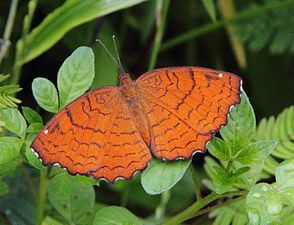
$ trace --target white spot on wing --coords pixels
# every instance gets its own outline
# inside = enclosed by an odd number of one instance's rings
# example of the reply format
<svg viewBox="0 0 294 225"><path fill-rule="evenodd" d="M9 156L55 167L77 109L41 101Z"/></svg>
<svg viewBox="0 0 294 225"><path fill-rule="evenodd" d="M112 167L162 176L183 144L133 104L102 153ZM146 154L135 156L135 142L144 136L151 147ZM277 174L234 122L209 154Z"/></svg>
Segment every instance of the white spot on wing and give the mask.
<svg viewBox="0 0 294 225"><path fill-rule="evenodd" d="M220 73L219 72L218 77L223 77L223 75L224 74Z"/></svg>
<svg viewBox="0 0 294 225"><path fill-rule="evenodd" d="M48 133L48 129L46 129L45 131L44 129L44 134L47 135Z"/></svg>

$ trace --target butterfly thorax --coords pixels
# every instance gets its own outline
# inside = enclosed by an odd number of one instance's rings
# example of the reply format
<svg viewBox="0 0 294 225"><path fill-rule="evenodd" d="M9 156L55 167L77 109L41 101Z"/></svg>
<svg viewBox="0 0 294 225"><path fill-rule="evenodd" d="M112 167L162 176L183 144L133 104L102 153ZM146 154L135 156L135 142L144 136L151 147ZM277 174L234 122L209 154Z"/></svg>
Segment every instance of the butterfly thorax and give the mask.
<svg viewBox="0 0 294 225"><path fill-rule="evenodd" d="M121 74L119 78L119 84L120 82L119 90L124 98L127 100L125 101L134 101L136 98L136 94L134 81L130 78L129 74L125 73L123 74Z"/></svg>
<svg viewBox="0 0 294 225"><path fill-rule="evenodd" d="M123 99L130 113L131 114L136 127L142 138L147 145L150 146L150 134L144 110L137 92L136 93L135 81L131 80L130 75L125 73L125 74L120 75L119 79L120 83L120 85L118 89L120 93L121 98Z"/></svg>

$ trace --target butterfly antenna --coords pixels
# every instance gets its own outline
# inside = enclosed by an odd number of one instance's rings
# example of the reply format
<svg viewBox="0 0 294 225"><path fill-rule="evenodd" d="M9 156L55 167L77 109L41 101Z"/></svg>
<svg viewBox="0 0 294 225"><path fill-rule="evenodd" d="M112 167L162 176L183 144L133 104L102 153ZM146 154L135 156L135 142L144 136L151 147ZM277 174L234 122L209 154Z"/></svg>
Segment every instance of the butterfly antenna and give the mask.
<svg viewBox="0 0 294 225"><path fill-rule="evenodd" d="M120 70L123 75L124 73L124 72L121 61L119 56L117 47L115 37L115 35L112 36L112 37L114 45L117 58Z"/></svg>
<svg viewBox="0 0 294 225"><path fill-rule="evenodd" d="M119 62L118 62L106 47L103 42L99 39L96 39L96 41L98 41L102 46L108 54L118 67L120 71L120 73L123 73L122 67L119 60Z"/></svg>

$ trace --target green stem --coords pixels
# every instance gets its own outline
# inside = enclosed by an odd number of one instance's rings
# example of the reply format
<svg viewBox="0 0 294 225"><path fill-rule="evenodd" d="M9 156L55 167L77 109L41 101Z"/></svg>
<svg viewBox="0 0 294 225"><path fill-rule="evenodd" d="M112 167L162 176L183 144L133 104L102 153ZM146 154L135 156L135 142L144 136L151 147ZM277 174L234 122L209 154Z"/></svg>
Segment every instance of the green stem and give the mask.
<svg viewBox="0 0 294 225"><path fill-rule="evenodd" d="M20 56L22 55L22 51L23 51L26 45L26 37L30 29L31 25L31 24L35 10L38 3L38 0L31 0L28 4L28 13L25 17L23 23L22 35L21 39L17 42L16 50L16 54L15 61L13 67L13 75L11 78L10 83L13 84L17 84L19 81L23 63L21 63Z"/></svg>
<svg viewBox="0 0 294 225"><path fill-rule="evenodd" d="M200 184L201 186L201 181L200 177L198 173L193 166L191 162L189 168L192 178L194 185L195 192L196 196L197 201L198 200L202 199L201 193L201 189Z"/></svg>
<svg viewBox="0 0 294 225"><path fill-rule="evenodd" d="M42 169L41 168L40 173L39 189L37 202L36 217L36 224L39 225L41 224L44 218L45 205L46 201L47 187L47 176L48 170L46 169Z"/></svg>
<svg viewBox="0 0 294 225"><path fill-rule="evenodd" d="M0 50L0 66L2 61L2 60L5 56L8 50L10 43L10 41L9 41L12 31L12 30L14 23L16 12L17 10L18 0L12 0L10 7L9 13L5 28L4 35L3 34L4 43Z"/></svg>
<svg viewBox="0 0 294 225"><path fill-rule="evenodd" d="M166 205L168 202L170 198L170 194L171 195L169 190L164 192L161 195L161 200L155 211L155 219L159 221L164 217L166 209Z"/></svg>
<svg viewBox="0 0 294 225"><path fill-rule="evenodd" d="M229 160L227 165L225 169L226 173L229 173L231 168L233 164L233 160Z"/></svg>
<svg viewBox="0 0 294 225"><path fill-rule="evenodd" d="M155 38L153 44L150 60L148 68L148 70L152 70L155 67L158 55L160 48L161 43L164 31L167 14L170 2L170 0L160 0L162 1L158 1L156 13L156 19L157 17L156 24L156 31Z"/></svg>
<svg viewBox="0 0 294 225"><path fill-rule="evenodd" d="M274 1L252 9L246 10L241 12L235 16L228 19L224 19L217 21L218 22L208 24L198 28L198 27L175 37L169 40L162 44L160 51L164 51L178 45L195 38L206 33L216 30L224 26L224 25L243 20L266 12L273 9L277 8L286 7L291 4L293 4L293 0L287 0L283 1Z"/></svg>
<svg viewBox="0 0 294 225"><path fill-rule="evenodd" d="M196 202L180 213L163 223L162 225L176 225L181 223L189 218L196 213L205 206L219 198L222 195L217 194L213 192L204 198Z"/></svg>
<svg viewBox="0 0 294 225"><path fill-rule="evenodd" d="M210 212L216 209L221 207L226 206L239 201L244 199L245 197L246 196L242 196L231 200L226 201L215 205L201 210L196 214L191 217L191 218L195 218L202 215Z"/></svg>
<svg viewBox="0 0 294 225"><path fill-rule="evenodd" d="M206 206L210 203L218 199L219 198L236 196L237 195L243 195L243 192L241 191L237 192L231 192L221 195L214 193L214 192L205 197L200 200L197 201L190 206L186 209L175 216L171 218L162 224L163 225L176 225L180 224L186 220L194 216L198 211Z"/></svg>

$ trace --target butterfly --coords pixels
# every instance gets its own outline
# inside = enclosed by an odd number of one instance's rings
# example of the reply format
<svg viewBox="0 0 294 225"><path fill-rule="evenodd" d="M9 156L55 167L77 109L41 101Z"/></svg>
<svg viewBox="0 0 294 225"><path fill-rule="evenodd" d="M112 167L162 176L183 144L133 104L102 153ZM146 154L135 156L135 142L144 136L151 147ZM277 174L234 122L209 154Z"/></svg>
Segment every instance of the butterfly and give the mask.
<svg viewBox="0 0 294 225"><path fill-rule="evenodd" d="M242 86L241 78L231 73L198 67L169 67L154 70L144 74L134 81L130 77L128 73L121 73L119 77L119 87L111 86L101 87L91 90L73 101L58 112L45 126L34 139L31 145L32 150L36 153L45 165L57 164L64 168L71 174L79 174L86 175L112 183L121 178L130 179L136 171L144 170L154 155L158 159L170 161L181 159L190 159L197 152L204 152L208 143L213 137L214 133L227 123L227 117L232 107L239 103Z"/></svg>

